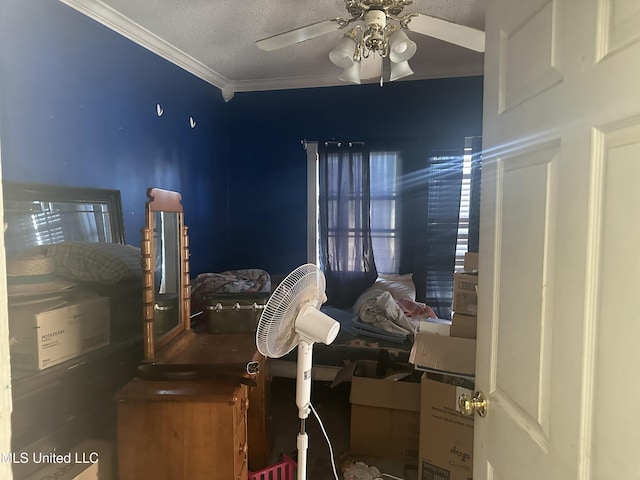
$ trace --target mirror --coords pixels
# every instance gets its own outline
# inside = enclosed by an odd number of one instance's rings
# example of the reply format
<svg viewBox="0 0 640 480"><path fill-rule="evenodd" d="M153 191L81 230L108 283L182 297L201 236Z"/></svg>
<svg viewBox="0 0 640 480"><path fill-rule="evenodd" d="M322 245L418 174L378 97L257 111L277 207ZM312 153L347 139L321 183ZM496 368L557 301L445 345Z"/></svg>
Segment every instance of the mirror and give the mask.
<svg viewBox="0 0 640 480"><path fill-rule="evenodd" d="M116 190L11 182L4 181L3 185L4 203L4 221L7 225L5 237L6 258L12 258L23 251L36 246L53 244L64 241L125 243L120 193Z"/></svg>
<svg viewBox="0 0 640 480"><path fill-rule="evenodd" d="M142 279L143 317L144 361L154 361L158 350L178 335L190 329L190 283L188 263L188 243L187 228L184 224L181 195L177 192L150 187L147 191L148 200L145 205L145 214L146 226L142 230L142 239L141 250L143 275Z"/></svg>

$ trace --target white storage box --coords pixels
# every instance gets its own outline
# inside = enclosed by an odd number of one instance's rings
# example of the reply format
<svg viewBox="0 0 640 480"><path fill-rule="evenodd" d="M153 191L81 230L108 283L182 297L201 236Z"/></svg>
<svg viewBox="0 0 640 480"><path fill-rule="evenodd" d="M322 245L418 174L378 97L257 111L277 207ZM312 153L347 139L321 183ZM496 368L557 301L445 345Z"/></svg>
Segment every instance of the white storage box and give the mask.
<svg viewBox="0 0 640 480"><path fill-rule="evenodd" d="M11 359L13 367L34 370L42 370L109 344L109 301L108 297L92 296L88 297L55 299L21 306L11 306L9 312L11 344Z"/></svg>

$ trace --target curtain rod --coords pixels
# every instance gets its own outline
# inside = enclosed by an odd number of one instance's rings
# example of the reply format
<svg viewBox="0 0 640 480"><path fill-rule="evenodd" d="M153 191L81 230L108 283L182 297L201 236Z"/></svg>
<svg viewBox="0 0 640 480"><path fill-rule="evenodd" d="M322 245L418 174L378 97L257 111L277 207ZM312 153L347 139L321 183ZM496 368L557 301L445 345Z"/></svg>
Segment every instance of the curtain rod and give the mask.
<svg viewBox="0 0 640 480"><path fill-rule="evenodd" d="M325 145L332 144L336 144L339 146L343 143L349 144L350 146L356 144L364 145L366 143L362 141L351 141L347 142L335 141L326 141L322 142L316 141L310 141L305 139L301 139L301 143L306 151L308 143L324 143Z"/></svg>

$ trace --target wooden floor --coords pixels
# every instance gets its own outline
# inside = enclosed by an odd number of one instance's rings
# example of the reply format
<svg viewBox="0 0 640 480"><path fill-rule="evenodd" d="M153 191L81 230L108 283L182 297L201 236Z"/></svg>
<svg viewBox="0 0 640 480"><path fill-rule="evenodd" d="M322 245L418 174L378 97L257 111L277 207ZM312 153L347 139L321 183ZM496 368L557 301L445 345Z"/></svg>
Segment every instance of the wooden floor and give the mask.
<svg viewBox="0 0 640 480"><path fill-rule="evenodd" d="M408 480L417 480L416 464L400 460L354 456L349 452L350 434L350 408L349 399L350 383L343 383L331 389L329 382L314 381L312 387L312 404L322 422L332 445L334 461L338 479L343 480L343 467L353 461L362 462L369 466L375 466L381 473L390 474L381 478L398 478ZM297 454L296 440L300 427L297 408L295 404L295 379L274 377L272 384L272 412L274 436L274 447L272 453L272 465L277 463L281 451L294 458ZM309 440L308 457L308 480L335 480L328 444L315 417L312 413L306 421L306 430Z"/></svg>

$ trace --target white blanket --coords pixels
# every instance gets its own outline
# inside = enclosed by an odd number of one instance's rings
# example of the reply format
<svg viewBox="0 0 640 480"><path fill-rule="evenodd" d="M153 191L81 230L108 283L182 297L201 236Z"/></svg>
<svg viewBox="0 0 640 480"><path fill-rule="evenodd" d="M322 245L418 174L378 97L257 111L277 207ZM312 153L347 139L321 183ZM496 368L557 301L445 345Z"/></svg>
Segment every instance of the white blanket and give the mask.
<svg viewBox="0 0 640 480"><path fill-rule="evenodd" d="M389 292L377 289L367 289L358 299L355 303L353 308L354 312L363 322L371 325L390 333L405 335L413 335L416 330L415 326L408 320L403 311Z"/></svg>

